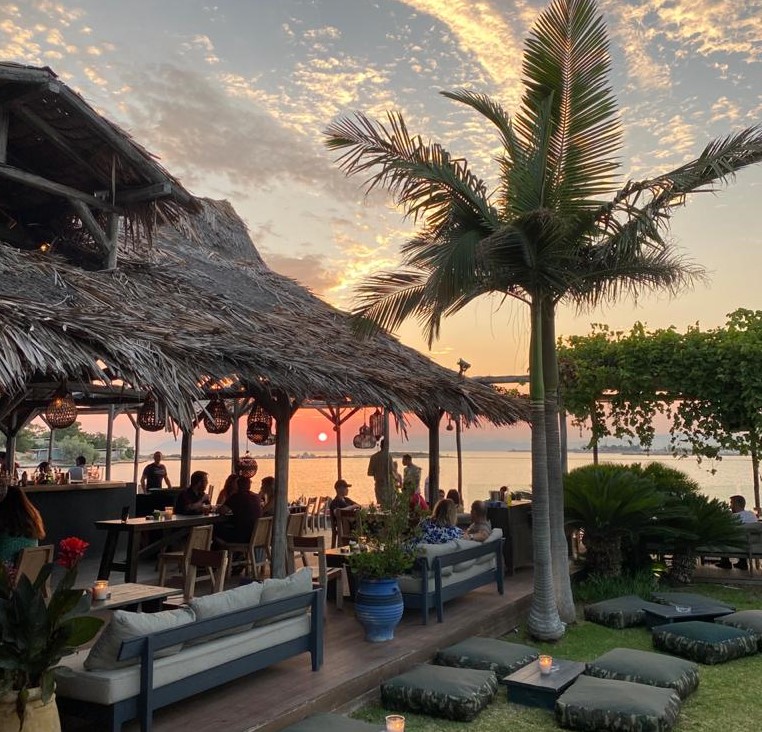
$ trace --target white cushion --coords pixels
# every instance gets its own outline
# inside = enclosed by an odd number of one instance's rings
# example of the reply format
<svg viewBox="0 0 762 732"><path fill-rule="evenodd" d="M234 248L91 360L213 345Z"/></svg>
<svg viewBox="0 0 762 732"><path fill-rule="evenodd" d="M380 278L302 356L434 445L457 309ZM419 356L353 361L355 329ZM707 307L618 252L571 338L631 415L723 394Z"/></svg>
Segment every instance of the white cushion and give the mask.
<svg viewBox="0 0 762 732"><path fill-rule="evenodd" d="M84 662L84 667L89 670L102 669L114 669L139 663L139 658L122 661L116 660L123 641L157 632L190 624L196 619L194 613L190 608L182 607L178 609L153 613L139 613L116 610L111 620L93 646ZM179 653L182 643L160 651L156 654L156 658Z"/></svg>
<svg viewBox="0 0 762 732"><path fill-rule="evenodd" d="M311 592L313 587L312 578L312 571L310 567L303 567L285 578L279 579L268 578L264 581L261 599L261 604L304 594ZM276 622L282 619L306 613L307 608L292 611L264 620L257 621L256 625L264 625Z"/></svg>
<svg viewBox="0 0 762 732"><path fill-rule="evenodd" d="M491 562L484 564L473 564L470 568L442 577L442 586L443 588L489 571L495 568L496 563L494 555L490 556ZM421 594L421 577L416 577L409 575L402 575L397 578L402 592L410 594ZM428 588L428 592L433 593L435 590L435 583L433 575L429 577Z"/></svg>
<svg viewBox="0 0 762 732"><path fill-rule="evenodd" d="M444 556L451 553L457 549L457 540L452 540L442 544L420 544L417 548L417 552L418 556L425 557L430 569L435 558ZM452 574L453 570L452 565L441 568L443 577Z"/></svg>
<svg viewBox="0 0 762 732"><path fill-rule="evenodd" d="M181 652L169 657L157 659L154 664L154 689L195 674L205 672L241 657L310 634L310 618L304 614L272 625L252 629L234 636L229 636L191 647L184 647ZM135 666L108 670L85 671L83 661L85 653L81 651L72 655L64 657L55 672L56 692L58 696L106 705L112 704L138 695L140 687L140 668Z"/></svg>
<svg viewBox="0 0 762 732"><path fill-rule="evenodd" d="M246 609L257 606L260 602L263 591L263 585L257 581L228 590L192 599L189 603L190 608L194 611L196 620L206 620L230 612ZM212 634L203 636L187 642L187 646L206 642L211 639L239 633L252 627L252 622Z"/></svg>

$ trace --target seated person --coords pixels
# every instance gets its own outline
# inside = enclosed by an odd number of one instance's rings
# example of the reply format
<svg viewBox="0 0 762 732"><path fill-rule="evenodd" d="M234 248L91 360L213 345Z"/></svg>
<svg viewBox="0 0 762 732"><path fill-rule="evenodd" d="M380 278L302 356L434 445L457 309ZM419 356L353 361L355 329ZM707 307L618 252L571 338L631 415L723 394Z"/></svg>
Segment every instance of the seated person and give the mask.
<svg viewBox="0 0 762 732"><path fill-rule="evenodd" d="M275 510L275 480L273 476L266 476L261 480L259 497L262 505L262 516L274 516Z"/></svg>
<svg viewBox="0 0 762 732"><path fill-rule="evenodd" d="M228 498L232 496L237 490L238 475L234 473L228 476L225 481L223 487L217 500L217 505L224 505Z"/></svg>
<svg viewBox="0 0 762 732"><path fill-rule="evenodd" d="M225 543L246 543L250 541L258 520L262 515L262 507L259 495L251 492L251 479L243 476L238 478L236 492L228 498L221 512L227 514L228 518L224 523L215 525L215 539Z"/></svg>
<svg viewBox="0 0 762 732"><path fill-rule="evenodd" d="M490 536L492 528L490 522L487 518L487 511L485 501L477 500L471 504L471 523L465 532L465 537L471 540L483 542Z"/></svg>
<svg viewBox="0 0 762 732"><path fill-rule="evenodd" d="M348 488L352 486L346 480L340 479L334 483L335 497L329 503L329 509L331 516L335 516L335 511L350 508L358 511L361 507L355 501L348 497Z"/></svg>
<svg viewBox="0 0 762 732"><path fill-rule="evenodd" d="M461 504L461 497L457 489L450 489L447 493L446 497L455 503L456 507L460 508Z"/></svg>
<svg viewBox="0 0 762 732"><path fill-rule="evenodd" d="M457 507L450 499L444 499L437 502L430 518L424 519L419 526L420 535L415 539L415 543L440 544L463 537L463 531L457 527Z"/></svg>
<svg viewBox="0 0 762 732"><path fill-rule="evenodd" d="M81 455L76 458L75 466L68 470L70 482L84 482L87 477L87 467L86 469L87 459Z"/></svg>
<svg viewBox="0 0 762 732"><path fill-rule="evenodd" d="M6 496L0 503L0 562L12 565L16 562L18 553L25 548L37 546L40 540L45 537L45 528L40 514L24 493L18 486L9 485Z"/></svg>
<svg viewBox="0 0 762 732"><path fill-rule="evenodd" d="M208 485L208 474L203 471L196 471L191 474L190 481L190 485L180 493L177 497L174 509L175 513L181 515L200 515L208 513L211 509L209 497L206 493Z"/></svg>
<svg viewBox="0 0 762 732"><path fill-rule="evenodd" d="M734 495L730 497L730 507L733 514L739 522L743 524L752 523L757 523L758 519L755 513L745 509L746 501L743 495ZM740 558L733 566L742 570L748 570L748 563L746 558ZM731 563L729 559L722 558L717 566L724 569L731 569Z"/></svg>

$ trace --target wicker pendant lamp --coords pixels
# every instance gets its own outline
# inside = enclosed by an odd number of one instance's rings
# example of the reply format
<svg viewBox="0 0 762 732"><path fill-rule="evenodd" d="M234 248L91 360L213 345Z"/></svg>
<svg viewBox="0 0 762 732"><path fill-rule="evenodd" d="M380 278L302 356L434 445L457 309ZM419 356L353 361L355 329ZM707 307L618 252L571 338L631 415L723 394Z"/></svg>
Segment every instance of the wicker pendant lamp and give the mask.
<svg viewBox="0 0 762 732"><path fill-rule="evenodd" d="M237 460L237 474L243 477L248 478L255 476L258 470L258 465L256 459L247 451L245 455Z"/></svg>
<svg viewBox="0 0 762 732"><path fill-rule="evenodd" d="M370 416L369 425L370 430L373 436L377 441L383 437L384 433L384 414L377 408L374 413Z"/></svg>
<svg viewBox="0 0 762 732"><path fill-rule="evenodd" d="M253 443L259 445L265 445L272 432L272 428L273 418L264 408L257 404L253 407L248 416L247 421L247 438Z"/></svg>
<svg viewBox="0 0 762 732"><path fill-rule="evenodd" d="M58 429L66 428L74 423L77 417L77 409L75 401L68 391L64 382L53 396L45 411L45 418L51 428Z"/></svg>
<svg viewBox="0 0 762 732"><path fill-rule="evenodd" d="M206 408L203 420L204 427L209 434L221 434L227 432L232 423L232 419L223 399L218 395L214 395L209 402Z"/></svg>
<svg viewBox="0 0 762 732"><path fill-rule="evenodd" d="M154 432L164 429L166 425L166 415L165 408L156 400L150 391L146 397L138 413L137 420L140 427L145 431Z"/></svg>

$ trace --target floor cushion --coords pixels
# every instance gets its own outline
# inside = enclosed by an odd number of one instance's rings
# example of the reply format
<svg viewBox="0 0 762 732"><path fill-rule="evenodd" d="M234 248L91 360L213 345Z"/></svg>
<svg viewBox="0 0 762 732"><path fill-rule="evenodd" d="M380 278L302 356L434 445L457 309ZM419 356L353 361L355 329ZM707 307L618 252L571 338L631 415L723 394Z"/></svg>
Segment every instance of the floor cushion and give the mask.
<svg viewBox="0 0 762 732"><path fill-rule="evenodd" d="M423 664L385 682L381 686L382 705L388 709L398 711L407 711L435 716L457 721L472 721L495 696L498 688L496 676L490 671L455 668L444 666Z"/></svg>
<svg viewBox="0 0 762 732"><path fill-rule="evenodd" d="M585 674L599 678L626 681L672 689L677 692L681 699L685 699L698 687L699 681L698 665L689 661L661 654L626 648L614 648L588 664Z"/></svg>
<svg viewBox="0 0 762 732"><path fill-rule="evenodd" d="M762 651L762 610L744 610L715 619L715 623L719 623L725 625L746 630L752 633L757 637L758 649Z"/></svg>
<svg viewBox="0 0 762 732"><path fill-rule="evenodd" d="M598 678L582 675L556 701L555 714L558 724L569 729L597 731L612 730L619 732L661 732L671 729L680 713L681 699L674 690L624 681Z"/></svg>
<svg viewBox="0 0 762 732"><path fill-rule="evenodd" d="M677 592L655 592L652 596L655 602L663 604L688 607L725 607L735 611L735 607L710 597L695 593Z"/></svg>
<svg viewBox="0 0 762 732"><path fill-rule="evenodd" d="M341 715L324 713L311 716L283 729L282 732L378 732L383 729L384 723L369 723L349 718Z"/></svg>
<svg viewBox="0 0 762 732"><path fill-rule="evenodd" d="M652 641L655 648L708 665L722 663L736 658L755 654L757 650L757 637L748 631L726 625L701 621L688 621L656 626L652 629Z"/></svg>
<svg viewBox="0 0 762 732"><path fill-rule="evenodd" d="M538 658L539 653L537 649L526 645L497 640L492 638L472 637L437 652L433 663L438 665L494 671L499 682L508 675Z"/></svg>
<svg viewBox="0 0 762 732"><path fill-rule="evenodd" d="M645 608L653 604L636 595L628 595L609 599L585 606L584 611L585 620L612 628L621 629L645 624Z"/></svg>

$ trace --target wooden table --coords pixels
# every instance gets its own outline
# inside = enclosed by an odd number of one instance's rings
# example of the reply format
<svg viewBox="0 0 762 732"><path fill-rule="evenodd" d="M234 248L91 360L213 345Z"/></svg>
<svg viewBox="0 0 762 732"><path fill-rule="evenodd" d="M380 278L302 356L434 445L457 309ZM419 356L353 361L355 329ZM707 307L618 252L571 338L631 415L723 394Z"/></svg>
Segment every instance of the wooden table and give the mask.
<svg viewBox="0 0 762 732"><path fill-rule="evenodd" d="M162 609L163 601L171 595L177 594L178 590L173 588L132 583L109 586L110 596L107 600L92 600L90 611L95 612L127 607L136 609L140 608L145 612L155 612Z"/></svg>
<svg viewBox="0 0 762 732"><path fill-rule="evenodd" d="M508 701L528 706L544 708L552 711L558 698L585 670L585 663L560 659L553 659L553 669L550 674L541 675L538 661L532 662L506 677L502 680L507 686Z"/></svg>
<svg viewBox="0 0 762 732"><path fill-rule="evenodd" d="M132 518L125 521L113 520L95 521L96 529L108 531L97 578L107 580L112 570L123 571L125 583L135 583L137 578L138 561L140 557L179 541L186 535L191 527L224 521L226 517L215 514L191 516L176 515L169 519L157 520L142 518ZM114 558L119 537L124 532L127 536L127 553L125 562L116 562ZM153 541L142 547L140 540L142 535L152 531L159 531L163 534L160 539Z"/></svg>

